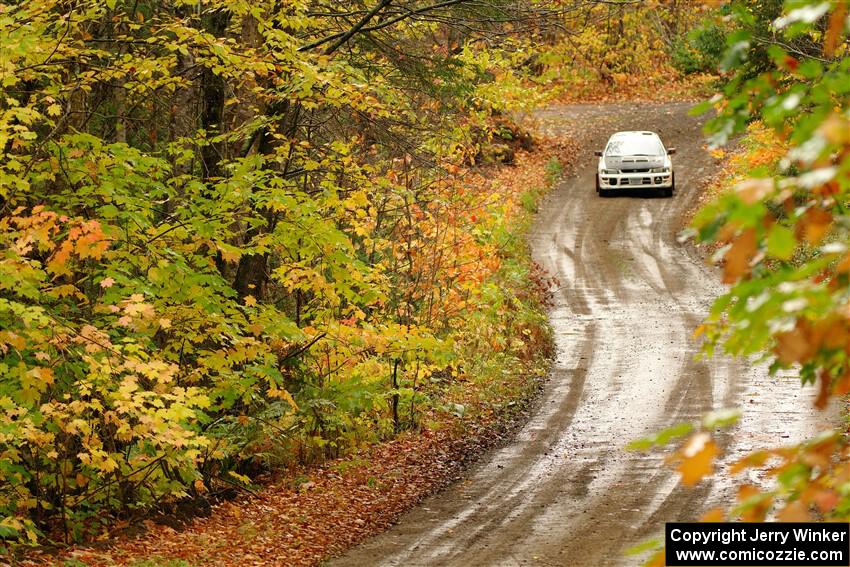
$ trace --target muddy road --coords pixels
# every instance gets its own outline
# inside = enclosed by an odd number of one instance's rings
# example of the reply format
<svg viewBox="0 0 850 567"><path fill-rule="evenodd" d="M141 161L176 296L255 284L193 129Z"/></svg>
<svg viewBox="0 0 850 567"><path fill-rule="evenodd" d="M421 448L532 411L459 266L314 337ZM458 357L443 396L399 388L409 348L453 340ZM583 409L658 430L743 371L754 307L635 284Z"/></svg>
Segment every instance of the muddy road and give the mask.
<svg viewBox="0 0 850 567"><path fill-rule="evenodd" d="M336 567L391 566L482 566L551 565L581 567L640 564L640 559L621 555L630 545L663 532L664 521L687 521L731 495L734 486L723 480L705 481L694 489L682 489L661 455L623 451L628 442L669 425L695 419L714 408L736 406L744 409L744 418L728 438L727 451L734 456L756 446L790 443L817 430L830 417L811 410L810 393L795 380L768 378L765 368L725 358L694 360L698 347L691 334L721 289L717 275L690 246L678 244L676 235L704 180L717 166L703 148L700 120L687 116L688 104L633 104L553 107L537 115L542 131L577 136L585 150L577 170L560 182L541 207L530 241L536 260L560 280L551 317L558 356L536 410L511 444L491 452L457 484L430 498L402 518L399 524L329 564ZM600 199L594 192L595 149L601 149L611 131L626 130L657 130L668 147L676 147L677 193L669 199L635 195Z"/></svg>

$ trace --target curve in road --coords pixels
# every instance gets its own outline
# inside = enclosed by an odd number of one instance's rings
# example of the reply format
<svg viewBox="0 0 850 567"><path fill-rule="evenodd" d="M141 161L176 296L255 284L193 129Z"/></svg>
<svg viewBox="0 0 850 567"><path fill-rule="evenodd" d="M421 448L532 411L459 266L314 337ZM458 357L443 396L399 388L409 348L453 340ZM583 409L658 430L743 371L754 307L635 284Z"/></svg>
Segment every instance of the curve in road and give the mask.
<svg viewBox="0 0 850 567"><path fill-rule="evenodd" d="M696 419L712 409L734 406L745 407L744 417L734 432L726 435L728 459L756 446L786 443L813 433L826 418L816 415L798 381L769 378L764 368L722 357L696 361L698 346L691 336L713 300L722 290L717 275L688 247L676 242L683 215L692 207L705 179L717 168L714 160L704 151L700 120L689 116L687 103L553 106L536 117L547 134L576 136L586 151L580 168L561 182L543 204L530 238L535 259L561 281L550 317L557 346L557 358L537 409L512 443L489 454L466 478L405 515L396 526L330 563L333 567L394 566L629 565L640 561L623 555L624 549L662 531L664 521L686 521L729 498L733 487L724 479L706 480L694 489L683 489L660 455L624 451L626 443L670 425ZM636 195L602 199L594 193L595 160L591 150L601 148L610 133L617 130L655 130L669 146L676 146L677 194L669 199Z"/></svg>

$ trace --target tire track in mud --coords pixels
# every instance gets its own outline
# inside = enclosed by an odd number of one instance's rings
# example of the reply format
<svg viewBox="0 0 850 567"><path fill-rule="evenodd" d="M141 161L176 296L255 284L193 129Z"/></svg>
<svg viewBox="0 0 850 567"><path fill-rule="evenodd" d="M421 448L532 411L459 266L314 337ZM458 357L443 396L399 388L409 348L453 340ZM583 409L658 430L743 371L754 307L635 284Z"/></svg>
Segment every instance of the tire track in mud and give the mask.
<svg viewBox="0 0 850 567"><path fill-rule="evenodd" d="M687 520L730 497L734 486L722 478L705 481L696 489L683 489L660 455L623 451L629 441L679 422L696 419L711 409L742 405L746 413L734 434L725 434L731 459L758 444L783 444L813 433L825 417L816 415L797 381L767 378L765 369L725 358L695 360L698 347L690 335L722 288L715 273L692 250L677 243L676 235L704 180L717 166L703 149L700 121L687 115L687 103L643 104L553 106L537 116L546 133L579 137L585 150L581 167L559 184L543 204L529 239L536 259L561 281L550 317L558 353L547 385L529 421L511 443L490 453L461 481L405 515L397 525L331 563L332 567L560 565L580 567L638 564L639 560L621 555L626 548L662 531L664 521ZM671 200L635 195L603 199L594 194L595 159L591 151L602 147L610 132L628 130L656 130L668 146L676 146L677 193ZM757 395L759 404L745 403Z"/></svg>

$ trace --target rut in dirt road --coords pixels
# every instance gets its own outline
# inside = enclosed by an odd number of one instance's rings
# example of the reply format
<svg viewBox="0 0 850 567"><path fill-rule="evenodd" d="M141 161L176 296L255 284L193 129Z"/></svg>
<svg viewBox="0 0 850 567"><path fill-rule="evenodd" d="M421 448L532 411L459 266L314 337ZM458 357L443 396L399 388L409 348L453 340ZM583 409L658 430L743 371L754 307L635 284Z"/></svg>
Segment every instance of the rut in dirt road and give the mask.
<svg viewBox="0 0 850 567"><path fill-rule="evenodd" d="M810 434L819 427L797 381L769 379L764 369L727 359L694 360L698 347L691 334L720 290L716 274L676 238L684 214L693 206L702 182L717 166L704 150L699 120L688 116L688 103L641 105L633 104L554 107L537 116L549 133L578 136L585 150L579 169L561 183L543 204L530 240L536 260L561 281L551 315L558 355L538 408L511 444L489 454L465 479L404 516L399 524L331 563L334 567L375 565L424 566L556 565L591 566L639 564L639 559L622 556L625 549L662 530L664 521L690 520L730 495L731 487L719 480L704 482L696 489L682 489L660 455L623 451L627 442L673 424L695 419L714 408L744 406L745 415L730 439L729 455L739 454L757 444L782 444ZM594 194L595 149L601 149L609 134L617 130L652 130L658 132L667 146L676 146L677 194L669 199L633 195L603 199Z"/></svg>

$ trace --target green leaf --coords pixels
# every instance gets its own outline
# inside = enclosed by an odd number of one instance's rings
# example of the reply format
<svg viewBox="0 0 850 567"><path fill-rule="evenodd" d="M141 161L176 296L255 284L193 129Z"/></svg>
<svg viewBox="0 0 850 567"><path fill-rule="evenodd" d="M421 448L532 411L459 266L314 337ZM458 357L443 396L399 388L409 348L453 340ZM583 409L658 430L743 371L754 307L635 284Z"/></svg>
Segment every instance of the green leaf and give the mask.
<svg viewBox="0 0 850 567"><path fill-rule="evenodd" d="M659 549L662 545L661 540L654 538L642 542L628 548L624 553L629 556L639 555L649 551L653 551Z"/></svg>
<svg viewBox="0 0 850 567"><path fill-rule="evenodd" d="M788 260L793 256L797 243L792 230L780 224L774 224L770 229L767 240L767 250L770 255L781 260Z"/></svg>
<svg viewBox="0 0 850 567"><path fill-rule="evenodd" d="M646 450L654 446L659 446L664 445L676 438L686 435L695 429L692 423L680 423L665 429L653 435L633 441L626 446L626 449L639 451Z"/></svg>
<svg viewBox="0 0 850 567"><path fill-rule="evenodd" d="M703 427L706 429L712 429L720 427L727 427L736 423L739 419L741 414L740 410L733 408L714 410L706 415L703 420Z"/></svg>

